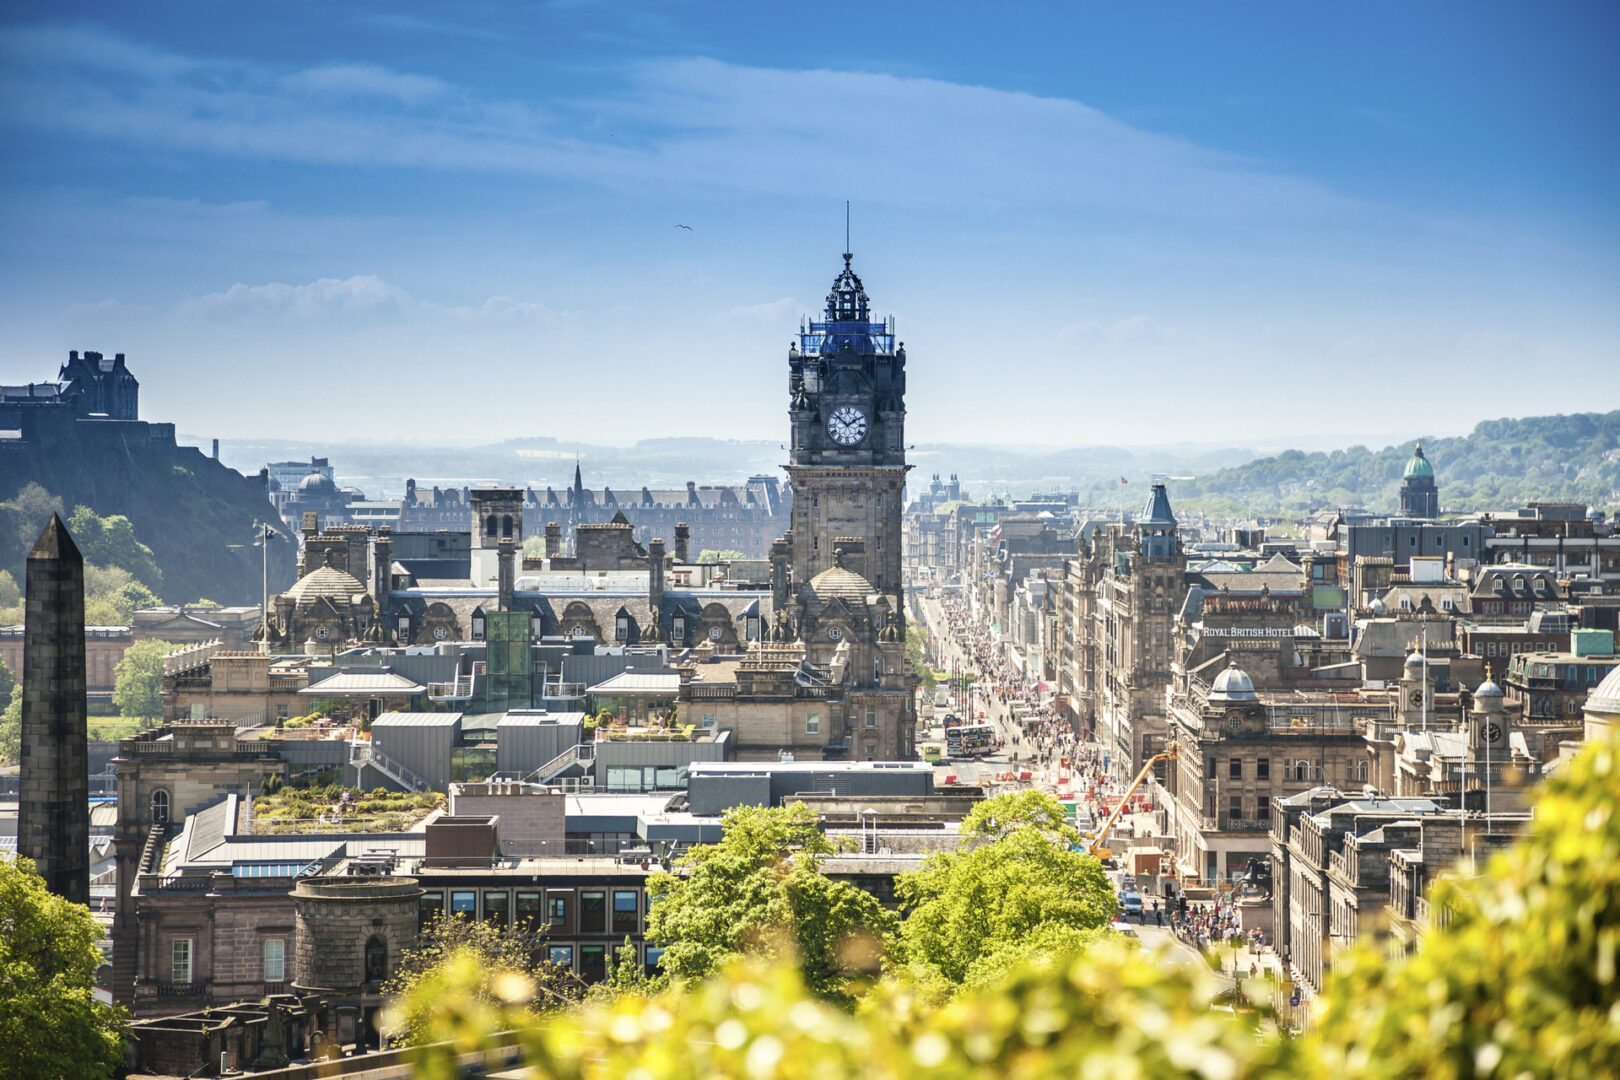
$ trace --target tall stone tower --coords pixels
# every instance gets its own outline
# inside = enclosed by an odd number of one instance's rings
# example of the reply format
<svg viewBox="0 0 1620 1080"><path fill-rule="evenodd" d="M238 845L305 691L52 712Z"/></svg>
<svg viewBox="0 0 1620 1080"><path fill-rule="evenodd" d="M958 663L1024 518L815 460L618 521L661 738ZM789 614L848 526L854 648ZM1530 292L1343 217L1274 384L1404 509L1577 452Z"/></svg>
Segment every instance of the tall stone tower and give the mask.
<svg viewBox="0 0 1620 1080"><path fill-rule="evenodd" d="M796 589L835 564L835 547L845 548L843 566L868 580L881 595L898 596L901 591L902 498L906 471L904 435L905 349L896 343L894 321L871 322L867 294L851 266L852 254L844 253L844 266L827 297L824 321L805 322L789 351L791 446L787 470L792 490L792 577Z"/></svg>
<svg viewBox="0 0 1620 1080"><path fill-rule="evenodd" d="M1401 516L1410 518L1433 519L1439 516L1437 482L1432 464L1425 457L1420 441L1415 446L1413 455L1405 469L1399 496Z"/></svg>
<svg viewBox="0 0 1620 1080"><path fill-rule="evenodd" d="M49 890L76 904L89 903L89 831L83 559L59 516L53 515L27 559L18 854L34 860Z"/></svg>

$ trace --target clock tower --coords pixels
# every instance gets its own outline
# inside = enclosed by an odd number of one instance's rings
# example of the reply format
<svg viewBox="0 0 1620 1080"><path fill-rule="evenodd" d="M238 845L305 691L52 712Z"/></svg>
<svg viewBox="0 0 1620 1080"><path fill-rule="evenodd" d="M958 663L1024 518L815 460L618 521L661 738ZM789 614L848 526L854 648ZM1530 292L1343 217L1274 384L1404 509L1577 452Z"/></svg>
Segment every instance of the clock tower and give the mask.
<svg viewBox="0 0 1620 1080"><path fill-rule="evenodd" d="M894 319L873 323L863 283L851 268L852 254L844 253L844 266L828 294L823 321L804 321L788 355L791 435L790 462L786 467L792 492L792 576L795 589L834 565L838 554L843 567L867 579L878 594L898 598L901 592L901 512L906 471L904 437L905 347L896 343Z"/></svg>

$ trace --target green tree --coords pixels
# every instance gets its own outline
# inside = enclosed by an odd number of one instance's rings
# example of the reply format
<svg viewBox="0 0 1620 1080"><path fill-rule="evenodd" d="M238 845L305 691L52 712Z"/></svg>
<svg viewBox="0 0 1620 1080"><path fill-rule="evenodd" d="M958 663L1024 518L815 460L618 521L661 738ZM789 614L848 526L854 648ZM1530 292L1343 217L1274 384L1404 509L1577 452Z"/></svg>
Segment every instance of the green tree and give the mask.
<svg viewBox="0 0 1620 1080"><path fill-rule="evenodd" d="M19 606L22 601L22 592L15 576L8 570L0 570L0 609L7 609Z"/></svg>
<svg viewBox="0 0 1620 1080"><path fill-rule="evenodd" d="M121 715L127 718L152 719L161 716L161 693L163 674L163 657L176 647L170 643L158 640L137 641L129 647L115 669L114 703L119 707Z"/></svg>
<svg viewBox="0 0 1620 1080"><path fill-rule="evenodd" d="M88 506L81 505L76 507L68 523L69 530L86 561L99 565L123 569L138 581L160 585L162 577L151 548L140 542L129 519L125 515L100 516Z"/></svg>
<svg viewBox="0 0 1620 1080"><path fill-rule="evenodd" d="M580 1000L585 988L571 971L542 959L543 935L458 916L431 921L414 946L403 954L395 973L382 989L395 1003L384 1023L391 1037L412 1045L442 1037L446 1021L437 989L455 980L477 1008L511 1004L529 1014ZM471 981L456 966L469 965L473 975Z"/></svg>
<svg viewBox="0 0 1620 1080"><path fill-rule="evenodd" d="M1025 791L997 796L980 803L963 822L963 849L930 857L919 870L900 876L895 889L907 912L899 934L895 958L924 983L955 988L983 985L1043 949L1061 949L1063 953L1082 949L1109 926L1117 903L1099 861L1074 849L1081 839L1054 798L1039 791Z"/></svg>
<svg viewBox="0 0 1620 1080"><path fill-rule="evenodd" d="M21 723L22 691L20 683L13 693L9 702L0 717L0 763L11 764L20 761L20 737Z"/></svg>
<svg viewBox="0 0 1620 1080"><path fill-rule="evenodd" d="M908 625L906 633L906 657L912 674L918 677L924 690L929 693L933 693L937 680L935 674L927 659L927 641L921 629L915 625Z"/></svg>
<svg viewBox="0 0 1620 1080"><path fill-rule="evenodd" d="M4 708L9 703L17 682L13 674L2 658L0 661L0 708Z"/></svg>
<svg viewBox="0 0 1620 1080"><path fill-rule="evenodd" d="M59 514L63 513L63 501L36 482L30 482L21 489L16 496L3 505L13 527L20 548L24 552L30 551L53 513Z"/></svg>
<svg viewBox="0 0 1620 1080"><path fill-rule="evenodd" d="M722 561L727 562L747 559L745 552L729 549L704 549L699 555L698 564L714 564Z"/></svg>
<svg viewBox="0 0 1620 1080"><path fill-rule="evenodd" d="M800 802L786 808L735 807L723 816L724 835L720 843L696 847L679 861L680 874L658 873L649 877L648 941L665 947L662 965L668 976L689 981L706 978L739 953L795 956L806 984L816 993L836 997L846 993L849 977L876 958L875 943L896 930L898 920L870 895L847 883L834 881L820 874L820 863L836 846L821 832L817 816Z"/></svg>
<svg viewBox="0 0 1620 1080"><path fill-rule="evenodd" d="M96 943L103 934L87 909L49 893L30 859L20 858L14 863L0 862L0 1077L109 1078L122 1063L127 1022L122 1009L96 1001L93 992L95 974L103 959Z"/></svg>

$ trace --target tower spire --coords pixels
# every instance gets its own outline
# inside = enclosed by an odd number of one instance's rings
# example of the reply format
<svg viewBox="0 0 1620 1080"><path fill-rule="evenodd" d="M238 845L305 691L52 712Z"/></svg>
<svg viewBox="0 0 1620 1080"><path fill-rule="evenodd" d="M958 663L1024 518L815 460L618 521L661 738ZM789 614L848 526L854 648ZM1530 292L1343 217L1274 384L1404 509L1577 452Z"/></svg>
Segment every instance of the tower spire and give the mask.
<svg viewBox="0 0 1620 1080"><path fill-rule="evenodd" d="M847 264L852 258L850 239L850 202L846 199L846 240L844 256Z"/></svg>

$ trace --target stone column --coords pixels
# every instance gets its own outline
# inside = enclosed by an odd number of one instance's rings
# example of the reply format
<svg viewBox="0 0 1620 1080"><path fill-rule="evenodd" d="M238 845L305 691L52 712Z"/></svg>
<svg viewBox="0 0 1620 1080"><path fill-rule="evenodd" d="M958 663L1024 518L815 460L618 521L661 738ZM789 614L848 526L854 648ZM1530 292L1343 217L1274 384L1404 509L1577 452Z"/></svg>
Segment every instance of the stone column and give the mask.
<svg viewBox="0 0 1620 1080"><path fill-rule="evenodd" d="M22 692L19 854L33 860L50 890L74 903L89 905L89 825L83 559L59 516L53 515L27 559L25 637Z"/></svg>

